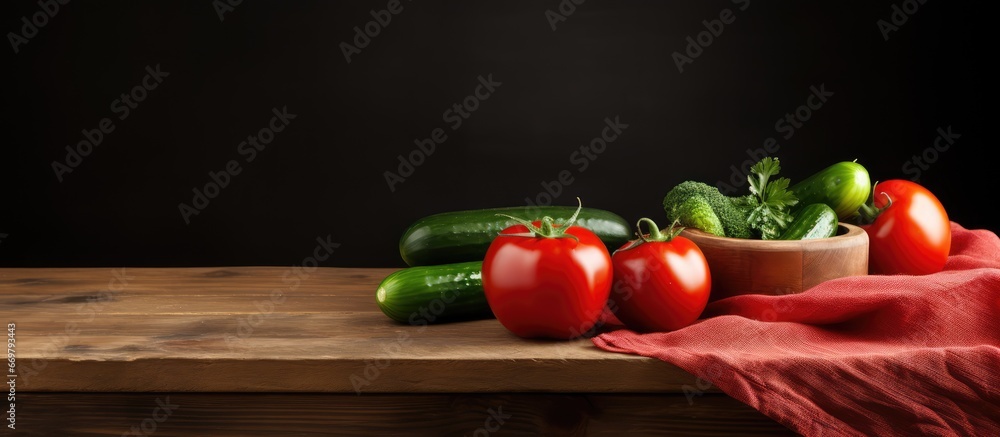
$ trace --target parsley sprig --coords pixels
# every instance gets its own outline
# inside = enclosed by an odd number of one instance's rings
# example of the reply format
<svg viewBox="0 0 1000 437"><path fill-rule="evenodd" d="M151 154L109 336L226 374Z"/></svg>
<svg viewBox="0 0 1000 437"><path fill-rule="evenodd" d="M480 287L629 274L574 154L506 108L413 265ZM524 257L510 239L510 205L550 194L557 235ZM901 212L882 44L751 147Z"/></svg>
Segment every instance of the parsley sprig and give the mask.
<svg viewBox="0 0 1000 437"><path fill-rule="evenodd" d="M788 188L790 182L788 178L779 178L772 181L770 178L778 174L780 170L780 164L778 158L765 157L751 168L751 174L747 176L751 193L756 197L757 205L748 216L748 222L752 228L760 231L762 239L769 240L778 238L793 220L788 208L798 203L797 197Z"/></svg>

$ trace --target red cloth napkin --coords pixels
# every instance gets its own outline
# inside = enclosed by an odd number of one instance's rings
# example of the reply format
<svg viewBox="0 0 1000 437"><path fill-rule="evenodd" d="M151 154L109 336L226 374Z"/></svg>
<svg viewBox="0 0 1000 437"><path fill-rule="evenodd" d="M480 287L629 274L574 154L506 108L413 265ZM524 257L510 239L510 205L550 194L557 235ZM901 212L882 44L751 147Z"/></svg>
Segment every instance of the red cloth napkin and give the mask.
<svg viewBox="0 0 1000 437"><path fill-rule="evenodd" d="M596 346L611 351L655 357L681 367L694 375L691 386L705 390L707 382L802 435L971 435L1000 436L1000 238L987 230L968 230L952 222L953 241L949 259L943 272L924 276L873 276L844 278L826 282L799 294L779 296L747 295L723 299L709 304L702 320L675 332L640 334L622 328L593 337Z"/></svg>

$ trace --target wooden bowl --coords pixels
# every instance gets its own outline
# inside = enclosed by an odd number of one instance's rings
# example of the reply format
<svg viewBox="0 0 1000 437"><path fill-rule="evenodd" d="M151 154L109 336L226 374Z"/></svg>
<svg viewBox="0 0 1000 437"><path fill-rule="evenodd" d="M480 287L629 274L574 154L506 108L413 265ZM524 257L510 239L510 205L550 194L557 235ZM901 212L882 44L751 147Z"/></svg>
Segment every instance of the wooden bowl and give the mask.
<svg viewBox="0 0 1000 437"><path fill-rule="evenodd" d="M841 223L837 235L830 238L791 241L743 239L720 237L692 228L684 229L681 234L696 243L704 254L708 262L712 279L710 301L742 294L760 294L777 295L801 292L827 280L844 277L866 275L868 271L869 240L866 232L857 226Z"/></svg>

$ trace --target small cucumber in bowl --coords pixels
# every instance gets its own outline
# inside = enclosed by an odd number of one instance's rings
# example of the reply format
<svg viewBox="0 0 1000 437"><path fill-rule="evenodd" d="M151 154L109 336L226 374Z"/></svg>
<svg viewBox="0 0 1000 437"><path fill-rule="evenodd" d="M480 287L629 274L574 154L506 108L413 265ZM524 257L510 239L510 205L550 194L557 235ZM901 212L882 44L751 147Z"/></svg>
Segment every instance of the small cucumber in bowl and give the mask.
<svg viewBox="0 0 1000 437"><path fill-rule="evenodd" d="M849 161L834 164L793 185L790 189L798 199L798 204L790 210L791 214L797 217L804 208L815 203L823 203L833 208L837 215L839 220L845 220L858 214L858 210L868 199L872 191L872 187L868 171L860 163Z"/></svg>
<svg viewBox="0 0 1000 437"><path fill-rule="evenodd" d="M824 203L813 203L800 210L793 221L778 239L783 240L799 240L806 239L827 238L835 236L838 230L839 226L837 213L829 206Z"/></svg>

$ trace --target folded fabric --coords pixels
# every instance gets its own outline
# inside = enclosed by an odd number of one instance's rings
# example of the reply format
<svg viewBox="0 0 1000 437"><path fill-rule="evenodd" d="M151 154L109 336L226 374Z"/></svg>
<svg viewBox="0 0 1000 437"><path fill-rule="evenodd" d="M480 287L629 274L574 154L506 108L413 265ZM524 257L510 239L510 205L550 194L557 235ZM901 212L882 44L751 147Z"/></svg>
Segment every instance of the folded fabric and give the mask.
<svg viewBox="0 0 1000 437"><path fill-rule="evenodd" d="M675 332L641 334L622 328L592 337L594 344L606 350L658 358L678 366L802 435L971 435L1000 436L1000 238L987 230L968 230L952 222L952 252L943 272L922 276L875 276L851 277L828 281L801 293L781 296L742 295L711 302L699 322Z"/></svg>

